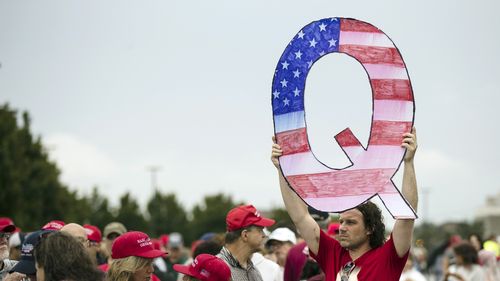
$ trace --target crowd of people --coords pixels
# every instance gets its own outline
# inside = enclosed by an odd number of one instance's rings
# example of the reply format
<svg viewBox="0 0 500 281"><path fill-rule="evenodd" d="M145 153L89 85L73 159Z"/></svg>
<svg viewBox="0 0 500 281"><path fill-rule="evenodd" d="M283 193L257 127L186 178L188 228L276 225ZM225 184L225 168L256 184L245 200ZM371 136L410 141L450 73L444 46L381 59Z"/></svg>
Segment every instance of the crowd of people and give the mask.
<svg viewBox="0 0 500 281"><path fill-rule="evenodd" d="M266 229L274 225L274 220L263 217L251 204L235 207L226 217L227 233L206 233L188 247L184 246L182 235L176 232L152 238L140 231L128 231L121 222L111 222L102 231L96 226L52 221L31 233L21 233L10 218L0 218L0 280L151 280L172 281L185 280L254 280L275 281L326 280L325 271L302 237L289 228L279 227L270 232ZM419 240L413 245L403 267L399 281L478 280L493 281L500 280L500 248L494 236L483 242L476 233L465 240L455 235L431 251L424 248ZM309 208L308 212L324 234L338 241L344 228L339 222L332 222L329 214ZM387 280L382 277L374 280Z"/></svg>
<svg viewBox="0 0 500 281"><path fill-rule="evenodd" d="M221 259L215 256L221 248L214 235L206 235L205 240L198 240L192 252L184 250L181 234L177 233L162 236L161 239L151 239L146 233L139 231L128 231L121 222L112 222L107 225L102 232L98 227L91 225L82 225L75 223L65 223L59 220L49 222L36 231L25 233L21 232L10 218L2 217L0 221L0 280L6 281L27 280L44 280L48 281L59 280L85 281L108 280L120 281L169 280L185 280L228 281L231 277L230 267Z"/></svg>
<svg viewBox="0 0 500 281"><path fill-rule="evenodd" d="M281 171L278 159L283 153L279 145L274 142L271 159L278 172L283 200L296 229L281 227L274 228L275 221L265 217L252 205L237 206L226 214L226 233L206 233L186 248L181 233L174 232L152 239L144 232L128 229L120 222L110 222L102 231L96 226L56 220L47 223L38 230L28 233L21 232L10 218L0 217L0 281L36 280L41 281L88 281L92 280L127 281L159 280L164 281L195 280L212 281L245 280L252 281L350 280L415 281L500 281L499 265L500 253L499 245L493 235L484 243L479 235L473 235L466 240L455 235L432 251L427 251L419 240L413 243L414 219L397 219L391 232L387 235L380 208L369 201L340 214L338 222L332 222L329 214L308 207L296 193L291 190ZM417 146L415 130L404 135L401 146L406 148L402 192L410 205L416 210L418 201L416 180L413 160Z"/></svg>

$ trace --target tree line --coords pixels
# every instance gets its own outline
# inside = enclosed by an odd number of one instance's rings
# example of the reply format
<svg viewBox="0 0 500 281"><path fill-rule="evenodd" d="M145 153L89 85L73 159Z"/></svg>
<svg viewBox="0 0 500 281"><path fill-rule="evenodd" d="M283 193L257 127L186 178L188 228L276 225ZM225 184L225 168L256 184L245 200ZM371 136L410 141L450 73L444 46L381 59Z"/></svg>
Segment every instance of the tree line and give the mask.
<svg viewBox="0 0 500 281"><path fill-rule="evenodd" d="M235 202L230 195L214 194L205 196L201 202L188 211L179 201L175 194L156 191L147 203L146 210L142 211L136 199L127 192L120 197L118 206L111 206L109 200L99 192L99 188L95 186L90 194L82 195L62 184L59 179L60 171L56 164L51 162L39 136L34 136L30 130L30 115L26 112L19 113L14 109L10 108L8 104L0 105L0 216L8 216L15 220L16 225L27 231L36 230L50 220L58 219L67 222L89 223L102 228L111 221L121 221L128 229L145 231L154 236L175 231L182 233L188 242L196 239L206 232L225 232L225 216L230 209L244 202ZM448 226L424 223L416 227L414 238L426 240L428 248L437 245L454 233L466 237L472 233L482 233L482 227L480 223L459 222ZM275 208L266 213L278 222L274 227L283 226L295 229L285 209Z"/></svg>
<svg viewBox="0 0 500 281"><path fill-rule="evenodd" d="M180 202L174 193L163 193L157 190L147 202L146 210L142 211L136 199L127 192L120 197L118 206L111 206L109 200L99 192L99 187L94 187L90 194L82 195L64 185L59 179L60 171L56 164L51 162L39 136L34 136L30 129L31 118L27 112L19 113L8 104L0 105L0 216L8 216L15 220L16 225L27 231L37 230L50 220L58 219L67 222L89 223L102 228L111 221L120 221L129 229L145 231L154 236L175 231L182 233L187 241L195 240L205 232L225 232L225 216L230 209L244 202L235 202L230 195L220 194L206 195L201 202L188 211ZM282 209L276 208L268 214L284 225L291 226L290 218Z"/></svg>

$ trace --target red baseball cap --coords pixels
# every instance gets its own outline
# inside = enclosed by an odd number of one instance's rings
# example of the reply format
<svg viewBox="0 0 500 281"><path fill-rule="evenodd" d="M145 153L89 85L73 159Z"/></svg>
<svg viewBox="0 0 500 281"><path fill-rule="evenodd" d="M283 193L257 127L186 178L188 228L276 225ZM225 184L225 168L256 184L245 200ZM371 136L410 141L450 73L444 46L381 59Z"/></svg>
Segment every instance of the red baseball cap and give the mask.
<svg viewBox="0 0 500 281"><path fill-rule="evenodd" d="M166 247L167 247L169 240L169 235L167 234L162 234L159 238L161 242L161 246Z"/></svg>
<svg viewBox="0 0 500 281"><path fill-rule="evenodd" d="M65 222L60 220L52 220L46 224L40 229L45 230L53 230L58 231L63 227L65 226Z"/></svg>
<svg viewBox="0 0 500 281"><path fill-rule="evenodd" d="M340 226L340 224L338 223L331 223L328 225L328 229L327 232L329 235L333 235L338 234Z"/></svg>
<svg viewBox="0 0 500 281"><path fill-rule="evenodd" d="M99 228L96 226L88 224L84 224L83 226L86 232L88 240L95 242L101 242L102 240L102 234Z"/></svg>
<svg viewBox="0 0 500 281"><path fill-rule="evenodd" d="M17 231L16 230L16 227L11 219L7 217L0 217L0 232L8 232L8 233Z"/></svg>
<svg viewBox="0 0 500 281"><path fill-rule="evenodd" d="M224 261L219 258L209 254L199 254L193 261L190 265L173 264L173 269L176 271L203 281L229 281L231 278L231 271L228 265Z"/></svg>
<svg viewBox="0 0 500 281"><path fill-rule="evenodd" d="M156 250L160 250L161 248L161 240L159 239L151 239L152 244L154 249Z"/></svg>
<svg viewBox="0 0 500 281"><path fill-rule="evenodd" d="M154 258L164 256L168 254L163 251L154 249L153 244L151 240L148 235L142 232L136 231L130 231L132 232L127 232L121 235L115 239L112 245L112 259L118 259L133 256L141 257L146 258Z"/></svg>
<svg viewBox="0 0 500 281"><path fill-rule="evenodd" d="M236 207L229 211L227 215L226 220L227 231L233 231L249 226L253 225L265 227L273 225L275 221L271 219L263 217L260 214L253 205L243 205Z"/></svg>

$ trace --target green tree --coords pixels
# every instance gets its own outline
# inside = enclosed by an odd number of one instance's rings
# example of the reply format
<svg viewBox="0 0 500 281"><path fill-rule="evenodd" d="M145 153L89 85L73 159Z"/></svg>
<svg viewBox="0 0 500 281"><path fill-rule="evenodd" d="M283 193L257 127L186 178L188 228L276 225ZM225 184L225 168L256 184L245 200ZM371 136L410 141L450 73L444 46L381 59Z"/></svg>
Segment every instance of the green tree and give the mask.
<svg viewBox="0 0 500 281"><path fill-rule="evenodd" d="M158 236L162 234L173 232L179 232L186 236L188 224L188 220L186 211L178 201L174 193L164 194L157 190L147 204L147 210L149 215L150 229L152 235Z"/></svg>
<svg viewBox="0 0 500 281"><path fill-rule="evenodd" d="M468 239L469 235L473 234L477 234L481 235L484 229L482 223L476 221L471 223L463 221L464 222L450 222L444 223L439 225L427 222L415 227L414 235L414 239L421 239L424 241L426 249L433 249L438 246L449 240L452 235L459 235L463 239Z"/></svg>
<svg viewBox="0 0 500 281"><path fill-rule="evenodd" d="M205 196L202 203L195 205L192 212L193 217L190 226L190 239L193 240L197 239L203 234L207 232L214 232L218 233L226 231L226 226L225 219L228 211L242 203L235 203L231 196L220 193L218 194Z"/></svg>
<svg viewBox="0 0 500 281"><path fill-rule="evenodd" d="M420 239L424 241L426 248L430 250L439 245L449 238L450 234L443 230L438 226L434 224L428 222L424 222L424 223L420 225L415 227L414 234L414 239Z"/></svg>
<svg viewBox="0 0 500 281"><path fill-rule="evenodd" d="M274 219L277 222L272 226L270 227L271 231L279 227L286 227L290 229L295 232L296 232L296 230L295 226L288 213L285 208L277 208L277 207L272 209L269 213L270 218Z"/></svg>
<svg viewBox="0 0 500 281"><path fill-rule="evenodd" d="M30 118L27 112L22 113L22 124L18 127L17 118L17 111L13 110L7 104L0 107L0 203L0 213L13 218L16 224L25 230L32 230L37 229L48 221L55 219L59 219L67 221L79 221L82 217L81 211L87 208L85 201L77 196L76 192L69 191L59 180L59 171L55 164L48 160L48 156L43 147L40 137L33 137L30 131Z"/></svg>
<svg viewBox="0 0 500 281"><path fill-rule="evenodd" d="M145 231L148 229L148 224L142 213L138 204L136 200L127 192L120 199L120 205L116 217L116 221L120 222L124 224L128 230L132 230Z"/></svg>
<svg viewBox="0 0 500 281"><path fill-rule="evenodd" d="M109 223L115 220L115 218L109 205L108 199L99 193L97 187L94 187L90 196L86 197L86 201L89 207L88 215L85 222L97 226L102 230Z"/></svg>

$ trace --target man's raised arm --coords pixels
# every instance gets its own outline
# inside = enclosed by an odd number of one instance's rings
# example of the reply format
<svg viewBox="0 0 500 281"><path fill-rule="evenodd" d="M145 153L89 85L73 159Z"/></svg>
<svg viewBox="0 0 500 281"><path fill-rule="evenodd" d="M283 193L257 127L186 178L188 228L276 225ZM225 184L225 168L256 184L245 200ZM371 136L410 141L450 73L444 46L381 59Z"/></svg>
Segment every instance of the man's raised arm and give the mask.
<svg viewBox="0 0 500 281"><path fill-rule="evenodd" d="M407 149L404 160L404 167L402 191L403 195L415 211L417 211L418 200L417 185L414 166L414 158L417 147L416 129L413 127L411 133L407 133L403 135L404 138L401 146ZM414 219L397 219L392 234L394 243L398 256L402 257L411 247L414 224Z"/></svg>
<svg viewBox="0 0 500 281"><path fill-rule="evenodd" d="M271 159L278 171L279 176L279 180L282 197L289 215L297 228L300 234L306 242L309 248L314 254L318 254L319 244L320 230L319 226L310 215L308 212L307 206L302 200L288 185L280 169L278 158L282 155L282 151L279 145L275 143L275 140L273 136L273 142Z"/></svg>

